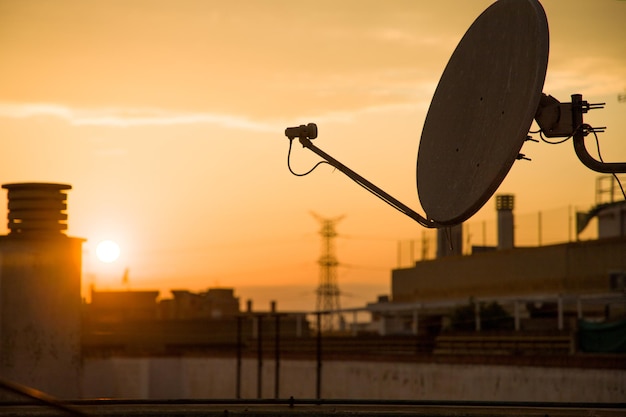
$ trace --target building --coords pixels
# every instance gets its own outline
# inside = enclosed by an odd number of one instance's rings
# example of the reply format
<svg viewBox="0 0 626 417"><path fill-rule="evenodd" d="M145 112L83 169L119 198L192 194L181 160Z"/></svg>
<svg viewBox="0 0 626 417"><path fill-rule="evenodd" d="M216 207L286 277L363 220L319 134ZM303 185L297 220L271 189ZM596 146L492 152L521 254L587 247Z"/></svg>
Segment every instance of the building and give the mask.
<svg viewBox="0 0 626 417"><path fill-rule="evenodd" d="M197 293L193 293L187 290L172 290L173 299L162 300L160 303L160 313L161 317L171 319L216 319L224 317L233 317L240 313L239 298L234 297L234 289L230 288L211 288L204 292Z"/></svg>
<svg viewBox="0 0 626 417"><path fill-rule="evenodd" d="M410 333L435 334L454 327L451 322L459 311L473 309L471 328L481 330L480 314L488 305L501 307L502 314L508 317L504 330L566 331L576 328L578 320L584 318L603 321L626 319L625 279L626 275L626 232L624 226L626 215L626 201L600 205L589 214L598 218L598 240L580 241L537 247L514 247L514 197L509 195L496 197L498 216L498 247L480 249L467 256L447 254L436 259L416 262L412 267L392 270L392 301L387 303L373 303L368 307L374 314L373 328L385 333ZM484 313L481 328L485 329Z"/></svg>
<svg viewBox="0 0 626 417"><path fill-rule="evenodd" d="M254 345L259 338L273 338L279 327L282 338L310 336L309 326L304 313L253 312L249 302L247 312L240 312L239 298L234 296L234 288L212 288L198 294L187 290L172 290L173 298L158 299L159 291L91 291L91 303L84 306L82 334L83 354L87 357L98 357L116 355L167 355L204 354L217 351L232 352L239 346L244 347Z"/></svg>
<svg viewBox="0 0 626 417"><path fill-rule="evenodd" d="M91 302L86 312L86 319L95 322L107 322L112 323L131 320L155 320L158 316L157 298L160 291L96 291L92 286L91 291Z"/></svg>
<svg viewBox="0 0 626 417"><path fill-rule="evenodd" d="M592 241L566 243L541 247L525 248L497 251L418 262L412 268L400 269L392 271L392 297L395 302L413 302L450 301L468 299L472 297L479 298L536 297L546 295L579 296L609 293L623 291L614 277L626 273L626 237L619 237Z"/></svg>

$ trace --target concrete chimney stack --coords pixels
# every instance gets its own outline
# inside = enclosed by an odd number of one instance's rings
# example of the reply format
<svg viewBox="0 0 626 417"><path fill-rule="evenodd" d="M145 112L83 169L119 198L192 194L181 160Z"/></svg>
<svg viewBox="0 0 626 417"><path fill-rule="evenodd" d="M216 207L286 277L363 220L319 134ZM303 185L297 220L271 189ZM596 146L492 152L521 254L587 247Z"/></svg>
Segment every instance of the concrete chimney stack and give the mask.
<svg viewBox="0 0 626 417"><path fill-rule="evenodd" d="M506 194L496 196L497 221L498 237L498 250L512 249L514 246L514 218L513 214L514 204L514 195Z"/></svg>
<svg viewBox="0 0 626 417"><path fill-rule="evenodd" d="M81 268L83 239L66 236L67 222L65 191L71 189L70 185L43 183L3 184L8 191L8 223L9 235L0 236L0 373L3 378L34 388L63 399L80 398L81 348L80 338L81 318Z"/></svg>

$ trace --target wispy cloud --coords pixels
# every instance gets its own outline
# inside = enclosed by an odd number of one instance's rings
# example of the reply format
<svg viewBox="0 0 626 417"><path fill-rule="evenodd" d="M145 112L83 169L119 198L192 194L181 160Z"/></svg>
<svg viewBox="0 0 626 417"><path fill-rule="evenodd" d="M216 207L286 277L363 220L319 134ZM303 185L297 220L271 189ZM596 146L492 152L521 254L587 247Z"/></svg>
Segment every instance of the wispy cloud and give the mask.
<svg viewBox="0 0 626 417"><path fill-rule="evenodd" d="M376 89L368 93L379 96L402 95L413 97L402 101L392 100L382 100L378 103L366 104L360 103L354 108L347 107L322 110L318 109L302 109L302 114L283 120L257 121L244 117L234 115L203 112L178 112L159 109L137 108L102 108L96 109L74 108L57 104L43 103L0 103L0 118L19 119L52 118L63 120L73 126L94 126L114 128L123 128L161 126L178 126L203 124L242 130L261 132L276 132L295 120L315 120L319 122L352 122L357 118L376 113L390 113L423 111L427 108L429 95L420 89L411 89L405 86L396 86L395 90Z"/></svg>
<svg viewBox="0 0 626 417"><path fill-rule="evenodd" d="M457 35L444 34L438 35L419 33L409 30L404 30L392 27L380 28L370 31L366 36L373 40L402 45L411 48L418 46L434 48L453 48L458 43L459 39Z"/></svg>
<svg viewBox="0 0 626 417"><path fill-rule="evenodd" d="M273 131L277 128L272 124L254 121L244 117L232 115L206 112L178 112L159 109L115 108L84 109L67 107L62 105L45 103L0 103L0 117L7 118L22 119L40 117L53 117L62 119L75 126L96 126L126 128L127 127L187 125L196 124L209 124L238 129L260 131Z"/></svg>

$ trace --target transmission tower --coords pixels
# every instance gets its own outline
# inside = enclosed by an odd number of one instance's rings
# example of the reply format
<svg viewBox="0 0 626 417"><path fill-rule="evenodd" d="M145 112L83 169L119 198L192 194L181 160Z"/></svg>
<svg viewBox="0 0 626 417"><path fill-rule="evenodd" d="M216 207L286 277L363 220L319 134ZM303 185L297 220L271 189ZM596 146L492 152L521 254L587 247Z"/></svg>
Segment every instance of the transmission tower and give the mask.
<svg viewBox="0 0 626 417"><path fill-rule="evenodd" d="M321 327L323 331L333 331L335 322L342 322L342 318L339 312L340 308L340 293L337 280L337 269L339 264L335 255L334 243L334 239L337 235L335 228L336 223L344 217L342 216L332 219L323 218L313 212L312 215L320 222L322 226L319 232L322 237L322 248L321 255L318 261L320 268L320 274L319 285L316 292L317 293L316 310L327 312L321 316Z"/></svg>

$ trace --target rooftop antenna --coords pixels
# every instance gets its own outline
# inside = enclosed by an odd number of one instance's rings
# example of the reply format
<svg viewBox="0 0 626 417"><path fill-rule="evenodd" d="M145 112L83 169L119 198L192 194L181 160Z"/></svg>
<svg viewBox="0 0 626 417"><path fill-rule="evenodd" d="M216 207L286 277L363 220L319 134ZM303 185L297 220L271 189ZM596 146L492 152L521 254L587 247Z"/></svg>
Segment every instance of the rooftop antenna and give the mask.
<svg viewBox="0 0 626 417"><path fill-rule="evenodd" d="M129 269L130 268L126 267L122 276L122 284L126 287L127 291L130 291L130 284L129 273Z"/></svg>
<svg viewBox="0 0 626 417"><path fill-rule="evenodd" d="M595 136L605 128L593 128L583 122L583 113L603 107L604 103L589 104L580 94L572 94L570 103L562 103L553 97L542 93L547 69L549 50L548 24L544 9L537 0L499 0L487 8L470 26L450 58L437 87L425 120L419 145L416 173L418 196L426 216L421 215L317 147L311 142L319 135L315 123L286 128L285 133L290 142L289 155L294 138L323 159L308 172L294 175L307 175L321 163L328 163L395 208L428 229L446 227L462 223L476 213L496 191L516 160L529 160L520 150L526 140L536 141L529 134L531 123L536 120L541 136L567 138L556 143L572 138L576 154L583 164L594 171L613 174L626 172L626 163L606 163L595 159L586 150L584 139L591 133Z"/></svg>

